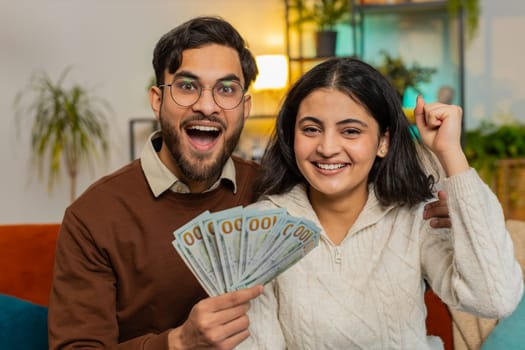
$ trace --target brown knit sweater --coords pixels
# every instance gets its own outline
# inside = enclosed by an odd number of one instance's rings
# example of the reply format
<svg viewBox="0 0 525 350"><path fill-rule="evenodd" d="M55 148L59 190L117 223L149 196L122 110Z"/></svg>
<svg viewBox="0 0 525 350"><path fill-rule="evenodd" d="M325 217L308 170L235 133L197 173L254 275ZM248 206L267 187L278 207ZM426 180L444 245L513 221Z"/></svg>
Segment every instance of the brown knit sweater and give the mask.
<svg viewBox="0 0 525 350"><path fill-rule="evenodd" d="M133 162L112 174L97 181L66 210L58 239L53 284L49 307L49 335L50 349L82 348L165 349L167 345L167 331L182 324L194 304L207 296L172 245L173 231L205 210L215 211L239 205L247 205L252 201L253 185L257 170L256 164L234 159L236 170L237 193L233 194L231 183L222 183L216 190L199 194L179 194L168 190L157 198L153 196L138 161Z"/></svg>

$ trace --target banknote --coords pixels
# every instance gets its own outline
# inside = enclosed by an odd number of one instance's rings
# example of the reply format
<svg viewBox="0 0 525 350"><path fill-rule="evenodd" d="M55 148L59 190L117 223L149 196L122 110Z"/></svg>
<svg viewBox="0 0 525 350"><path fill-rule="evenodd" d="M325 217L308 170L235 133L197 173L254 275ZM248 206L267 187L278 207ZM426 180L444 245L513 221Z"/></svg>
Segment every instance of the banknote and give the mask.
<svg viewBox="0 0 525 350"><path fill-rule="evenodd" d="M264 209L237 207L215 212L205 211L173 232L175 238L172 243L178 253L207 293L211 296L219 295L227 292L260 284L266 284L300 260L319 244L321 229L310 220L289 215L285 208Z"/></svg>
<svg viewBox="0 0 525 350"><path fill-rule="evenodd" d="M210 216L209 212L204 212L193 220L185 224L174 232L175 239L172 243L182 258L199 280L208 294L215 295L220 292L216 287L218 284L216 280L209 254L204 243L200 222L202 217Z"/></svg>
<svg viewBox="0 0 525 350"><path fill-rule="evenodd" d="M258 251L265 245L265 241L271 241L277 234L272 234L272 229L275 227L280 225L280 221L285 217L286 209L282 208L277 208L275 209L264 210L252 209L245 209L243 212L243 228L241 238L239 277L240 278L247 268L247 266L251 266Z"/></svg>
<svg viewBox="0 0 525 350"><path fill-rule="evenodd" d="M200 221L203 238L206 248L207 252L209 256L216 279L217 285L217 289L222 292L226 290L226 283L224 279L224 274L221 263L215 235L214 220L212 216L207 211L208 215L197 217L199 218L195 218Z"/></svg>
<svg viewBox="0 0 525 350"><path fill-rule="evenodd" d="M240 206L218 212L213 215L213 225L215 232L215 236L220 259L221 266L224 274L224 278L226 286L226 291L230 291L228 288L234 285L238 278L240 250L240 241L243 223L242 219L243 211L243 207Z"/></svg>
<svg viewBox="0 0 525 350"><path fill-rule="evenodd" d="M245 284L247 279L251 281L257 281L257 278L271 271L278 273L282 272L278 267L289 267L317 245L318 236L316 240L316 225L311 221L301 218L295 218L294 226L290 226L290 220L278 234L283 238L276 240L274 245L268 249L268 253L262 252L261 256L252 259L258 264L247 269L237 285L244 281ZM315 243L310 243L312 241Z"/></svg>

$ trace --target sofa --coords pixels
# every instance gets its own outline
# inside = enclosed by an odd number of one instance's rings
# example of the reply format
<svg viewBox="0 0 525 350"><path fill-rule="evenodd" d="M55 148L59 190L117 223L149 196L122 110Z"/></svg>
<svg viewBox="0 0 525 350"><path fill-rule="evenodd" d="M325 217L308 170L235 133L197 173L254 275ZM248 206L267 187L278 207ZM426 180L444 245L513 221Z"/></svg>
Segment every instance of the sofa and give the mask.
<svg viewBox="0 0 525 350"><path fill-rule="evenodd" d="M0 225L0 264L1 268L0 281L0 293L14 296L44 306L48 305L51 286L56 241L60 224L22 224L20 225Z"/></svg>
<svg viewBox="0 0 525 350"><path fill-rule="evenodd" d="M10 337L13 345L4 349L39 349L37 345L26 343L30 341L35 342L40 339L40 348L47 349L46 317L51 283L56 241L60 224L30 224L28 225L0 225L0 344L7 344L4 338ZM436 335L443 339L446 350L467 350L520 349L513 345L501 344L513 337L524 337L520 344L525 348L525 320L520 319L525 316L525 302L521 303L519 310L508 319L502 320L488 320L448 309L432 291L428 290L425 297L428 312L427 329L429 334ZM513 239L516 255L524 271L525 269L525 221L507 220L507 227ZM27 333L28 324L35 329L34 334L40 334L40 338L22 337ZM9 332L6 323L11 323L11 328L23 330L21 334ZM9 317L9 313L14 313L17 317ZM515 331L516 327L522 327L520 332Z"/></svg>
<svg viewBox="0 0 525 350"><path fill-rule="evenodd" d="M500 320L486 319L448 308L432 291L427 291L425 298L428 313L427 318L427 329L429 334L436 335L442 339L446 350L501 350L505 349L520 350L525 350L525 295L516 310L510 317ZM522 271L525 271L525 221L517 220L507 220L506 225L514 244L515 255L520 264Z"/></svg>
<svg viewBox="0 0 525 350"><path fill-rule="evenodd" d="M500 349L525 350L525 296L522 300L516 311L508 318L501 320L484 319L468 314L450 309L451 312L453 331L454 350L463 350L480 349L484 350L495 349ZM522 271L525 271L525 221L517 220L507 220L506 225L514 244L515 255L520 264ZM521 331L516 332L517 328Z"/></svg>
<svg viewBox="0 0 525 350"><path fill-rule="evenodd" d="M22 225L0 225L0 344L0 348L7 350L43 350L48 349L47 327L47 308L51 286L56 241L60 224L24 224Z"/></svg>

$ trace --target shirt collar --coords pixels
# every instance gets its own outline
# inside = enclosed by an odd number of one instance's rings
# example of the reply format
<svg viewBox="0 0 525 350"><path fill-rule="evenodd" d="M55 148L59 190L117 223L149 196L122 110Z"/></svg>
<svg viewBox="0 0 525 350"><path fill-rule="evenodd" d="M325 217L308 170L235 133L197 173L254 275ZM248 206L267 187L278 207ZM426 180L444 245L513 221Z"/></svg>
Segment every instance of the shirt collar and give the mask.
<svg viewBox="0 0 525 350"><path fill-rule="evenodd" d="M179 193L190 193L189 187L175 176L162 162L159 157L157 152L159 151L162 144L162 137L160 131L156 131L150 135L142 151L140 159L141 163L141 167L144 173L149 186L155 197L158 197L167 190ZM229 181L233 186L233 193L236 193L236 183L235 179L236 175L234 163L230 156L225 164L220 177L206 192L216 189L220 184L222 180Z"/></svg>
<svg viewBox="0 0 525 350"><path fill-rule="evenodd" d="M267 199L274 203L277 207L285 207L292 216L305 217L311 220L318 225L322 227L308 197L307 186L302 183L296 185L288 192L280 194L264 196L262 199ZM382 206L375 193L373 185L369 184L368 189L369 194L365 206L361 211L358 217L348 233L348 235L352 235L367 227L375 224L383 218L389 211L394 209L396 205L392 204L388 206Z"/></svg>

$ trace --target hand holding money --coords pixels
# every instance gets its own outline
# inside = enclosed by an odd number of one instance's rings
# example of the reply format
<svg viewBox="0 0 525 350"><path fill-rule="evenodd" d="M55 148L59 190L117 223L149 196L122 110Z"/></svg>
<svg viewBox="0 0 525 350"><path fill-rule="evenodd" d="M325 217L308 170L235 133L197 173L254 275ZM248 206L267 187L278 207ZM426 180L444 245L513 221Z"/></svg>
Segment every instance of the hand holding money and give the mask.
<svg viewBox="0 0 525 350"><path fill-rule="evenodd" d="M170 332L168 336L169 349L207 349L211 348L232 349L249 336L248 328L249 322L246 314L250 306L250 301L260 295L264 289L260 285L250 288L232 292L223 295L212 297L202 300L193 307L188 318L184 324Z"/></svg>
<svg viewBox="0 0 525 350"><path fill-rule="evenodd" d="M264 285L298 261L318 245L320 232L319 227L309 220L288 215L284 208L262 210L242 207L241 206L213 213L206 211L175 231L173 245L182 258L210 296L215 296L239 289L251 287L259 284Z"/></svg>

